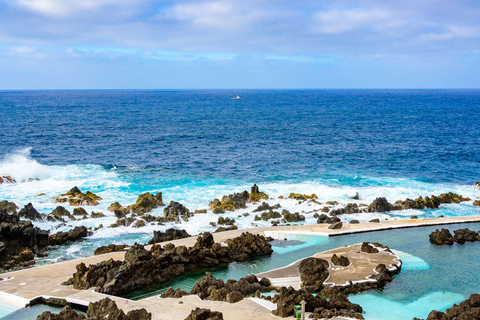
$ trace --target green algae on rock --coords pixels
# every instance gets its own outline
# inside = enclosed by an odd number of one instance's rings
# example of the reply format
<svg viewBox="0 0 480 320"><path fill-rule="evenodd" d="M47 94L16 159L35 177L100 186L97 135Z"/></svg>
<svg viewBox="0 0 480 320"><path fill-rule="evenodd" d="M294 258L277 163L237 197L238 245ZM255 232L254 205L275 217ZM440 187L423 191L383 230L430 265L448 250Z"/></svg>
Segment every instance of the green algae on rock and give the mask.
<svg viewBox="0 0 480 320"><path fill-rule="evenodd" d="M103 199L92 192L88 191L84 193L76 186L71 189L66 193L60 195L52 199L58 203L68 203L73 206L80 206L84 205L89 206L94 206L98 205L98 201Z"/></svg>

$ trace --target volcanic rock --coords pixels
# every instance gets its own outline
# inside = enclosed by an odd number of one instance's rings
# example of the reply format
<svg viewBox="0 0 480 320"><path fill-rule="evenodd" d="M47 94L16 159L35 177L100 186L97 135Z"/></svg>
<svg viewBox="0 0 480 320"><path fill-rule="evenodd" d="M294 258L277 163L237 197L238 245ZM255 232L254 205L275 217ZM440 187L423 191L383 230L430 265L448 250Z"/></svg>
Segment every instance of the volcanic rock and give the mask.
<svg viewBox="0 0 480 320"><path fill-rule="evenodd" d="M215 311L211 311L210 309L199 308L197 307L196 309L191 311L191 314L184 320L223 320L223 314L220 312Z"/></svg>
<svg viewBox="0 0 480 320"><path fill-rule="evenodd" d="M336 254L334 254L331 259L333 265L334 265L344 266L345 267L350 265L350 262L348 258L344 256L340 256L339 258Z"/></svg>
<svg viewBox="0 0 480 320"><path fill-rule="evenodd" d="M329 266L328 262L322 259L310 257L302 260L299 266L300 276L301 281L303 287L308 288L314 288L313 292L314 291L318 291L323 288L323 282L328 278L329 274L328 268Z"/></svg>
<svg viewBox="0 0 480 320"><path fill-rule="evenodd" d="M169 229L168 229L164 232L158 231L154 231L154 233L153 238L147 244L151 244L168 241L190 237L190 236L186 231L182 229L177 229L171 228Z"/></svg>
<svg viewBox="0 0 480 320"><path fill-rule="evenodd" d="M331 224L328 228L329 229L341 229L343 225L341 221L337 221L339 222L335 222Z"/></svg>
<svg viewBox="0 0 480 320"><path fill-rule="evenodd" d="M440 245L447 244L452 245L454 241L453 237L448 229L443 228L439 231L437 228L435 231L431 233L429 237L431 242L435 244Z"/></svg>
<svg viewBox="0 0 480 320"><path fill-rule="evenodd" d="M73 229L66 232L59 232L55 234L49 236L48 241L48 242L50 246L59 245L64 243L68 241L75 241L82 238L87 237L87 236L92 234L93 233L89 232L85 226L78 226Z"/></svg>
<svg viewBox="0 0 480 320"><path fill-rule="evenodd" d="M322 214L318 216L317 220L317 224L332 224L340 221L340 218L336 217L337 216L331 217L330 217L325 214Z"/></svg>
<svg viewBox="0 0 480 320"><path fill-rule="evenodd" d="M282 210L282 214L284 219L288 222L294 222L305 221L305 216L302 215L297 212L293 213L290 213L290 212L286 210Z"/></svg>
<svg viewBox="0 0 480 320"><path fill-rule="evenodd" d="M45 215L40 213L33 207L32 203L29 203L23 207L17 214L20 217L22 217L27 219L36 221L40 221L44 219Z"/></svg>
<svg viewBox="0 0 480 320"><path fill-rule="evenodd" d="M169 205L164 209L164 218L170 221L174 221L179 219L181 217L188 217L192 215L189 210L188 208L177 202L173 201L171 201Z"/></svg>
<svg viewBox="0 0 480 320"><path fill-rule="evenodd" d="M11 183L16 183L16 181L13 177L9 176L0 176L0 184L6 183L4 184Z"/></svg>
<svg viewBox="0 0 480 320"><path fill-rule="evenodd" d="M18 208L15 203L7 201L8 200L2 200L4 201L0 201L0 210L4 210L8 213L10 214L15 213Z"/></svg>
<svg viewBox="0 0 480 320"><path fill-rule="evenodd" d="M480 241L480 234L477 232L470 230L467 228L463 229L459 229L454 231L454 241L459 244L463 244L468 241L469 242Z"/></svg>
<svg viewBox="0 0 480 320"><path fill-rule="evenodd" d="M253 210L253 212L258 212L262 211L279 209L281 206L282 205L278 204L271 206L268 204L269 203L263 202L260 206Z"/></svg>
<svg viewBox="0 0 480 320"><path fill-rule="evenodd" d="M128 246L124 244L120 245L110 244L107 246L102 246L98 248L94 251L94 255L98 255L108 253L122 251Z"/></svg>
<svg viewBox="0 0 480 320"><path fill-rule="evenodd" d="M367 242L363 242L361 248L361 252L370 253L378 253L379 251L378 249L371 245Z"/></svg>
<svg viewBox="0 0 480 320"><path fill-rule="evenodd" d="M98 200L102 200L102 198L93 193L89 191L83 193L79 188L75 186L75 187L71 189L66 193L53 198L54 202L63 203L67 202L73 206L80 206L85 205L90 206L94 206L98 205Z"/></svg>
<svg viewBox="0 0 480 320"><path fill-rule="evenodd" d="M310 195L304 194L294 193L290 193L288 197L288 198L297 200L302 201L311 200L315 200L319 198L314 194Z"/></svg>
<svg viewBox="0 0 480 320"><path fill-rule="evenodd" d="M376 198L368 207L368 211L371 212L387 212L392 210L393 209L393 205L388 202L386 198L382 197L378 197L380 198Z"/></svg>

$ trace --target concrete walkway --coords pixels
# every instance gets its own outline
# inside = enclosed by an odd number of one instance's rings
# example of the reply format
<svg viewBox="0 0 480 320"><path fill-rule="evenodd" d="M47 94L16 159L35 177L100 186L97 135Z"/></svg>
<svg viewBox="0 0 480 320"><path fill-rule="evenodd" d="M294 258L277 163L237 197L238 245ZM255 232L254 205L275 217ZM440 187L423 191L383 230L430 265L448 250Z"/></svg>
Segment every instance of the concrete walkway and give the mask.
<svg viewBox="0 0 480 320"><path fill-rule="evenodd" d="M96 301L107 296L90 290L74 290L72 286L64 287L59 284L68 280L76 270L75 266L83 261L86 265L97 263L109 259L123 260L124 252L118 252L74 260L1 274L1 278L8 279L0 282L0 301L7 302L5 296L9 299L11 304L12 297L18 297L17 303L21 303L39 296L49 296L63 298L79 304L86 305L90 302ZM225 320L258 319L279 319L270 313L268 309L250 299L245 299L235 304L230 304L222 302L204 301L195 296L187 296L180 299L161 299L154 297L136 301L110 296L120 307L126 311L139 308L145 308L153 314L153 319L185 319L192 309L199 307L207 308L223 312ZM284 233L296 233L315 234L327 236L332 236L351 233L410 227L470 222L480 222L480 216L464 217L398 220L383 221L379 223L362 223L335 230L328 229L328 225L312 225L271 227L228 231L214 234L215 242L221 242L237 236L246 231L259 234L264 234L281 238ZM172 241L176 245L193 246L196 241L196 237Z"/></svg>

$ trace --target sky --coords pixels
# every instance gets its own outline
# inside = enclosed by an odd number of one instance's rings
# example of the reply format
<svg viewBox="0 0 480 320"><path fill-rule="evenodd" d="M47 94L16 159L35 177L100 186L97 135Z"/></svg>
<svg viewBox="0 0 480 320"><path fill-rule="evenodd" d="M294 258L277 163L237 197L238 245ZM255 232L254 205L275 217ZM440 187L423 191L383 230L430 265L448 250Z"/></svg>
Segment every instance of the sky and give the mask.
<svg viewBox="0 0 480 320"><path fill-rule="evenodd" d="M399 1L291 0L183 0L169 1L147 0L0 0L0 90L21 89L180 89L225 88L480 88L480 0L405 0Z"/></svg>

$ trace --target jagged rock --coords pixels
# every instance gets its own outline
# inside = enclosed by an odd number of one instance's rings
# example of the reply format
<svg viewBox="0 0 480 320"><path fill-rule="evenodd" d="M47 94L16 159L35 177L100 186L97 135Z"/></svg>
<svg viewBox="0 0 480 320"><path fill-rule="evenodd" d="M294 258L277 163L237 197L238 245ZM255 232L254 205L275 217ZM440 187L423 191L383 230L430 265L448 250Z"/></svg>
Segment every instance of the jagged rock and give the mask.
<svg viewBox="0 0 480 320"><path fill-rule="evenodd" d="M345 267L350 265L350 262L348 258L344 256L340 256L339 258L336 254L334 254L331 259L333 265L343 266Z"/></svg>
<svg viewBox="0 0 480 320"><path fill-rule="evenodd" d="M302 215L297 212L293 213L291 213L288 211L284 209L282 212L283 218L288 222L294 222L305 221L305 216Z"/></svg>
<svg viewBox="0 0 480 320"><path fill-rule="evenodd" d="M59 232L55 234L49 236L48 241L49 245L53 246L62 244L68 241L75 241L82 238L86 237L91 234L91 232L89 233L86 227L82 226L78 226L73 229L68 231L69 232Z"/></svg>
<svg viewBox="0 0 480 320"><path fill-rule="evenodd" d="M331 224L328 228L329 229L341 229L343 225L341 221L337 221L339 222L335 222Z"/></svg>
<svg viewBox="0 0 480 320"><path fill-rule="evenodd" d="M379 251L378 249L371 245L367 242L363 242L361 248L361 252L370 253L378 253Z"/></svg>
<svg viewBox="0 0 480 320"><path fill-rule="evenodd" d="M432 208L430 209L437 208L441 205L439 204L459 203L463 201L469 201L470 199L454 193L450 192L449 193L445 193L438 196L432 195L431 197L427 197L423 198L421 196L413 200L408 198L403 201L400 200L396 202L392 209L393 210L419 209Z"/></svg>
<svg viewBox="0 0 480 320"><path fill-rule="evenodd" d="M255 216L254 220L258 221L259 220L267 221L270 219L277 219L282 217L280 213L275 211L267 211L269 212L264 212L259 216Z"/></svg>
<svg viewBox="0 0 480 320"><path fill-rule="evenodd" d="M82 314L78 313L72 309L70 305L65 305L62 309L59 314L51 313L50 311L46 311L39 315L36 319L37 320L82 320L87 318Z"/></svg>
<svg viewBox="0 0 480 320"><path fill-rule="evenodd" d="M184 246L176 247L172 244L168 244L163 247L154 244L148 252L143 246L136 244L126 252L124 261L115 261L111 259L87 267L82 263L77 266L77 271L67 283L71 283L75 289L87 289L95 286L99 292L114 295L119 295L152 285L164 283L187 271L193 271L205 268L209 268L234 261L244 261L259 256L267 255L272 252L271 246L263 236L244 233L239 237L227 240L225 246L215 243L212 234L207 232L198 238L195 246L188 248Z"/></svg>
<svg viewBox="0 0 480 320"><path fill-rule="evenodd" d="M112 212L117 211L115 210L126 211L126 207L125 209L119 202L113 202L115 203L111 203L109 207L106 209Z"/></svg>
<svg viewBox="0 0 480 320"><path fill-rule="evenodd" d="M190 237L190 236L186 231L182 229L177 229L171 228L169 229L168 229L164 232L158 231L154 231L154 233L153 238L147 244L151 244L168 241Z"/></svg>
<svg viewBox="0 0 480 320"><path fill-rule="evenodd" d="M18 208L15 203L7 201L8 200L2 200L4 201L0 201L0 210L4 210L8 213L10 214L15 213Z"/></svg>
<svg viewBox="0 0 480 320"><path fill-rule="evenodd" d="M211 311L210 309L199 308L197 307L196 309L191 311L191 314L184 320L223 320L223 314L220 312L215 311Z"/></svg>
<svg viewBox="0 0 480 320"><path fill-rule="evenodd" d="M475 200L473 203L474 206L480 206L480 200Z"/></svg>
<svg viewBox="0 0 480 320"><path fill-rule="evenodd" d="M22 217L27 219L36 221L40 221L44 219L44 215L40 213L33 207L32 203L29 203L26 205L17 213L18 217Z"/></svg>
<svg viewBox="0 0 480 320"><path fill-rule="evenodd" d="M360 200L360 196L358 192L356 192L355 196L350 197L350 199L355 200Z"/></svg>
<svg viewBox="0 0 480 320"><path fill-rule="evenodd" d="M468 241L469 242L480 241L480 234L477 232L470 230L467 228L463 229L459 229L454 231L454 241L459 244L463 244Z"/></svg>
<svg viewBox="0 0 480 320"><path fill-rule="evenodd" d="M386 268L385 264L380 264L376 266L375 271L378 273L372 276L371 275L371 279L374 279L381 282L389 282L393 280L391 272Z"/></svg>
<svg viewBox="0 0 480 320"><path fill-rule="evenodd" d="M214 231L214 233L228 231L232 230L236 230L239 228L235 225L231 225L233 226L225 227L221 226Z"/></svg>
<svg viewBox="0 0 480 320"><path fill-rule="evenodd" d="M315 200L319 198L316 195L316 194L309 195L305 194L294 193L290 193L288 197L288 198L297 200L302 201L311 200Z"/></svg>
<svg viewBox="0 0 480 320"><path fill-rule="evenodd" d="M134 228L138 228L146 226L146 222L142 219L137 219L133 225Z"/></svg>
<svg viewBox="0 0 480 320"><path fill-rule="evenodd" d="M340 222L340 218L336 217L337 216L331 217L330 217L324 214L322 214L318 216L317 221L318 224L332 224L336 222Z"/></svg>
<svg viewBox="0 0 480 320"><path fill-rule="evenodd" d="M267 200L269 199L268 195L258 190L258 186L254 185L252 188L252 192L250 193L246 190L240 193L236 193L228 195L223 196L221 200L215 199L209 203L210 210L214 213L223 213L227 211L233 211L239 209L246 208L246 202L254 202L258 201L262 199Z"/></svg>
<svg viewBox="0 0 480 320"><path fill-rule="evenodd" d="M276 204L272 206L265 202L263 202L260 206L253 210L253 212L257 212L269 210L269 211L281 208L281 206L280 204Z"/></svg>
<svg viewBox="0 0 480 320"><path fill-rule="evenodd" d="M314 288L314 291L317 291L323 288L323 282L328 278L329 274L328 268L329 266L328 262L322 259L310 257L302 260L299 266L300 276L301 281L303 287L308 288Z"/></svg>
<svg viewBox="0 0 480 320"><path fill-rule="evenodd" d="M62 194L52 199L56 202L61 203L69 202L68 203L73 206L80 206L85 205L90 206L94 206L98 205L98 201L103 199L90 191L83 193L78 187L74 187L64 194Z"/></svg>
<svg viewBox="0 0 480 320"><path fill-rule="evenodd" d="M135 213L139 214L143 213L147 213L160 206L166 206L163 202L162 194L163 193L159 192L155 195L147 192L140 195L138 197L135 204L129 205L126 210ZM115 210L126 211L121 209L113 209ZM111 205L117 205L115 203Z"/></svg>
<svg viewBox="0 0 480 320"><path fill-rule="evenodd" d="M218 224L221 225L233 225L235 222L235 220L233 219L221 217L219 217L217 221Z"/></svg>
<svg viewBox="0 0 480 320"><path fill-rule="evenodd" d="M120 245L110 244L107 246L102 246L98 248L94 251L94 255L98 255L108 253L122 251L128 246L124 244Z"/></svg>
<svg viewBox="0 0 480 320"><path fill-rule="evenodd" d="M349 214L358 213L364 211L364 210L359 208L358 204L354 203L347 203L345 207L331 210L329 214L332 216L344 214Z"/></svg>
<svg viewBox="0 0 480 320"><path fill-rule="evenodd" d="M452 235L448 229L443 228L439 231L437 228L434 232L431 233L429 237L431 242L435 244L440 245L447 244L452 245L454 241L454 239Z"/></svg>
<svg viewBox="0 0 480 320"><path fill-rule="evenodd" d="M181 217L188 217L192 215L189 210L188 208L177 202L173 201L171 201L169 205L164 209L164 218L171 221L174 221Z"/></svg>
<svg viewBox="0 0 480 320"><path fill-rule="evenodd" d="M91 216L89 217L94 218L101 218L106 217L104 216L106 215L101 212L96 212L92 211L91 214Z"/></svg>
<svg viewBox="0 0 480 320"><path fill-rule="evenodd" d="M386 198L382 197L378 197L380 198L376 198L368 207L368 211L371 212L387 212L392 210L393 209L393 205L388 202Z"/></svg>
<svg viewBox="0 0 480 320"><path fill-rule="evenodd" d="M184 296L190 294L178 288L175 290L171 287L169 287L165 292L160 295L161 298L180 298Z"/></svg>
<svg viewBox="0 0 480 320"><path fill-rule="evenodd" d="M67 217L73 220L75 220L75 219L69 211L62 206L58 206L49 214L54 217L58 220L63 220L63 217Z"/></svg>
<svg viewBox="0 0 480 320"><path fill-rule="evenodd" d="M88 215L87 211L83 208L82 207L78 207L73 210L73 215L76 216L86 216Z"/></svg>
<svg viewBox="0 0 480 320"><path fill-rule="evenodd" d="M319 296L313 296L311 293L304 289L296 290L291 287L287 288L282 286L278 295L275 295L272 301L277 304L277 309L272 312L275 315L281 317L288 317L294 315L294 306L299 305L302 300L306 302L305 309L306 312L313 312L318 313L323 312L323 310L342 312L342 316L348 314L352 317L353 316L359 319L364 319L360 314L364 311L359 305L351 303L345 295L339 294L335 295L329 300L326 299Z"/></svg>
<svg viewBox="0 0 480 320"><path fill-rule="evenodd" d="M259 188L255 183L252 187L247 201L250 202L256 202L262 200L268 200L269 198L269 197L266 193L259 191Z"/></svg>
<svg viewBox="0 0 480 320"><path fill-rule="evenodd" d="M126 315L123 310L119 309L115 302L109 298L105 298L98 301L89 303L87 311L87 319L104 319L127 320L151 320L152 315L143 308L129 311Z"/></svg>
<svg viewBox="0 0 480 320"><path fill-rule="evenodd" d="M0 176L0 184L6 183L4 184L11 183L16 183L16 181L13 177L9 176Z"/></svg>
<svg viewBox="0 0 480 320"><path fill-rule="evenodd" d="M4 210L0 210L0 268L9 269L16 266L27 266L34 263L33 259L35 254L48 245L48 238L49 232L45 231L33 226L32 222L22 220L16 215L10 215Z"/></svg>

